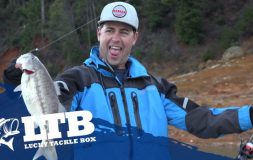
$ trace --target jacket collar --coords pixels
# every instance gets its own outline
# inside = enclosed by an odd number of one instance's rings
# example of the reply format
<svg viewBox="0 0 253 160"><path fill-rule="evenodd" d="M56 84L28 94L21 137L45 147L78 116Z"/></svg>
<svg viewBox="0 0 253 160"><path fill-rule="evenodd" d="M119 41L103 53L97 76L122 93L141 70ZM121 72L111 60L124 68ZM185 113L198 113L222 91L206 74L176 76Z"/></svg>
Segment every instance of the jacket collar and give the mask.
<svg viewBox="0 0 253 160"><path fill-rule="evenodd" d="M98 47L94 47L91 49L90 56L90 57L84 61L84 65L95 68L97 70L104 75L109 76L113 76L114 72L110 65L100 58L99 57L99 49ZM145 68L139 61L131 56L130 56L127 63L128 63L127 68L129 71L128 77L133 78L141 77L145 76L149 76L146 69Z"/></svg>

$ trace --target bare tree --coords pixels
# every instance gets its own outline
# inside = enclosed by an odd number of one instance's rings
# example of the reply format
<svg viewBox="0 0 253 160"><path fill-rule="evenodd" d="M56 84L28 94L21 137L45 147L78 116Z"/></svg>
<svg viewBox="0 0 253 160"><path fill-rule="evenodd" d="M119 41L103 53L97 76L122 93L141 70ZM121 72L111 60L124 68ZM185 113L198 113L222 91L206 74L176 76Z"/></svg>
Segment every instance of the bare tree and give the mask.
<svg viewBox="0 0 253 160"><path fill-rule="evenodd" d="M43 27L45 24L45 0L41 0L41 21Z"/></svg>
<svg viewBox="0 0 253 160"><path fill-rule="evenodd" d="M88 47L89 49L91 47L91 43L90 28L90 24L88 24L87 27L87 33ZM87 0L86 9L86 21L89 22L91 20L89 14L89 2L91 1Z"/></svg>
<svg viewBox="0 0 253 160"><path fill-rule="evenodd" d="M45 0L41 0L41 39L42 39L41 44L42 48L45 44L44 43L44 29L46 20L45 19Z"/></svg>
<svg viewBox="0 0 253 160"><path fill-rule="evenodd" d="M95 7L94 0L92 0L91 3L92 15L92 19L98 18L97 17ZM95 28L97 28L97 20L94 20L93 23Z"/></svg>

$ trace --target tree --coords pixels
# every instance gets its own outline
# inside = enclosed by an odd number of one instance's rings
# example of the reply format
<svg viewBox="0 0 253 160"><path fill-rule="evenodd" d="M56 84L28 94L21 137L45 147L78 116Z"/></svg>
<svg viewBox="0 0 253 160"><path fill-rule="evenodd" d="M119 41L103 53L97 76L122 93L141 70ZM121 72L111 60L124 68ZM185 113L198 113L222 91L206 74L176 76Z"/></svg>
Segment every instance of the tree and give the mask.
<svg viewBox="0 0 253 160"><path fill-rule="evenodd" d="M63 36L64 36L72 31L75 31L75 22L73 10L73 4L72 2L71 4L69 0L56 0L50 5L49 14L49 25L48 36L50 41L53 41L57 39L60 40L52 46L51 47L52 53L61 57L64 57L66 65L68 66L72 64L73 62L80 61L81 57L80 43L78 39L77 32L73 32L70 34L68 34L68 38L64 38ZM62 39L58 38L62 37Z"/></svg>
<svg viewBox="0 0 253 160"><path fill-rule="evenodd" d="M42 25L45 25L45 1L43 0L41 0L41 21Z"/></svg>
<svg viewBox="0 0 253 160"><path fill-rule="evenodd" d="M143 6L143 8L141 8L141 10L144 16L147 18L148 22L148 27L152 30L154 30L161 25L164 17L168 8L160 2L162 1L160 0L156 1L152 0L146 0Z"/></svg>
<svg viewBox="0 0 253 160"><path fill-rule="evenodd" d="M202 27L201 29L202 24L201 5L201 0L190 1L188 0L179 0L177 3L176 23L175 25L176 27L176 32L178 36L180 39L181 40L187 44L197 44L200 42L202 34Z"/></svg>

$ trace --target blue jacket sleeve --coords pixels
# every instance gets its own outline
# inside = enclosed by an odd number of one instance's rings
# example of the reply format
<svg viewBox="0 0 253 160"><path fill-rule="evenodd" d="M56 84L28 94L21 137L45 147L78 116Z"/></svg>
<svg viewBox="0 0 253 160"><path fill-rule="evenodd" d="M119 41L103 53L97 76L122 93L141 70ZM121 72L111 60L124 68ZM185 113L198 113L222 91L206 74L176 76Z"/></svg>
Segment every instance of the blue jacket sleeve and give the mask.
<svg viewBox="0 0 253 160"><path fill-rule="evenodd" d="M186 114L186 122L187 130L191 133L201 138L215 138L221 136L219 135L234 133L240 133L240 132L248 130L252 128L252 125L250 117L250 106L242 106L244 107L232 108L231 107L225 108L216 109L205 107L200 107Z"/></svg>
<svg viewBox="0 0 253 160"><path fill-rule="evenodd" d="M160 92L164 96L163 100L166 114L168 119L169 124L171 124L181 129L187 130L187 131L196 136L202 138L213 138L218 137L225 134L235 133L239 133L248 130L252 128L251 116L250 115L251 106L247 105L240 107L213 108L210 108L205 106L201 106L185 97L178 97L176 93L177 93L177 87L164 79L156 79L157 86Z"/></svg>

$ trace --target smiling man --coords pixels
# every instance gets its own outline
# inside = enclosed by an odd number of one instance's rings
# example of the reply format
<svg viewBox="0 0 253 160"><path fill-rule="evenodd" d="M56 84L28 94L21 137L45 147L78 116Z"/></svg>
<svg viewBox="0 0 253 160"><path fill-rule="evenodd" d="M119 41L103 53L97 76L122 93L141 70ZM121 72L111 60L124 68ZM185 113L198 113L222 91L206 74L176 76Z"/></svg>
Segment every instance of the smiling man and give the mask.
<svg viewBox="0 0 253 160"><path fill-rule="evenodd" d="M130 26L121 22L113 22L111 21L104 24L101 24L98 28L97 34L98 40L100 43L99 49L100 53L100 58L104 59L105 61L113 67L117 69L125 69L125 65L131 52L132 47L134 46L137 40L138 36L138 32L135 30Z"/></svg>
<svg viewBox="0 0 253 160"><path fill-rule="evenodd" d="M100 57L104 59L108 63L112 66L118 69L125 69L125 65L131 52L132 47L134 46L137 40L138 36L138 31L139 22L137 14L135 9L132 5L125 3L120 2L111 3L106 5L102 11L99 22L98 21L99 26L97 32L98 41L100 42L99 50L100 52Z"/></svg>
<svg viewBox="0 0 253 160"><path fill-rule="evenodd" d="M108 63L112 66L119 69L124 69L132 48L135 44L137 40L138 36L138 31L139 22L137 14L135 8L129 4L125 3L113 3L106 5L101 14L100 21L98 22L99 26L97 32L98 41L100 42L99 50L100 52L100 57L104 59Z"/></svg>

